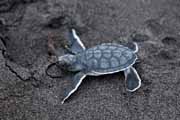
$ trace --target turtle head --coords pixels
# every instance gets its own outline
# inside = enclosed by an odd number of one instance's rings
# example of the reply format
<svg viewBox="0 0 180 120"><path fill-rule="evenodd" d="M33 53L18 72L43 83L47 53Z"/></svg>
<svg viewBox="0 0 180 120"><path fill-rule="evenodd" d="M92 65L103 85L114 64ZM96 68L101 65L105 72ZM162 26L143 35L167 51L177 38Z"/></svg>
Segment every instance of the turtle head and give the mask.
<svg viewBox="0 0 180 120"><path fill-rule="evenodd" d="M66 54L68 55L65 55L58 57L58 64L62 69L71 70L72 67L76 61L76 56L70 54Z"/></svg>

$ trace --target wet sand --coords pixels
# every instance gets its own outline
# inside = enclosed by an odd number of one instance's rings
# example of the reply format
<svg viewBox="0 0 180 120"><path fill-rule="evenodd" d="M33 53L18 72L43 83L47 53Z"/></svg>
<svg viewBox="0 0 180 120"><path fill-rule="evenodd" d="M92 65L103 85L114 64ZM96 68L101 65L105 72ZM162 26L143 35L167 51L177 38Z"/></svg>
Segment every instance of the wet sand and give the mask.
<svg viewBox="0 0 180 120"><path fill-rule="evenodd" d="M3 120L180 120L180 115L180 48L180 0L85 0L1 0L0 5L0 98L0 119ZM87 48L103 43L107 42L124 43L130 41L135 41L139 46L139 51L138 53L139 61L135 66L142 80L142 87L135 92L131 93L126 91L123 72L115 74L96 77L89 77L85 78L78 91L74 94L62 106L61 102L65 90L71 86L71 79L74 73L64 72L62 77L54 78L47 75L45 71L47 67L53 60L53 56L49 50L49 39L52 39L59 55L64 55L64 46L67 42L67 31L69 27L75 28L82 41ZM58 68L54 68L50 72L57 75L62 74Z"/></svg>

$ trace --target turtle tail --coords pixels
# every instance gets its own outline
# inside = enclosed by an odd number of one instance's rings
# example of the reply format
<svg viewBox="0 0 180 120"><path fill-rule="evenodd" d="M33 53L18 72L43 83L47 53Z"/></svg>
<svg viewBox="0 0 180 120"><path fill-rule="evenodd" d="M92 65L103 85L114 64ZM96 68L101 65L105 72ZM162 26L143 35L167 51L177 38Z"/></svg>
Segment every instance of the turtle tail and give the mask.
<svg viewBox="0 0 180 120"><path fill-rule="evenodd" d="M133 42L134 46L135 46L134 53L137 53L139 49L138 46L139 45L135 42Z"/></svg>

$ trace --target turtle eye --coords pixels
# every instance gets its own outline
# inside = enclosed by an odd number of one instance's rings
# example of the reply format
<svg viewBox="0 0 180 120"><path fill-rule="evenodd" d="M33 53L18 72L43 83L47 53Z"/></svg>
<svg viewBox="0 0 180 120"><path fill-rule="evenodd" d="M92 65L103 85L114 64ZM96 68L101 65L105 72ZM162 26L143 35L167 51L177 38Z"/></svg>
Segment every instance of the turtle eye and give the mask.
<svg viewBox="0 0 180 120"><path fill-rule="evenodd" d="M67 63L63 61L59 61L57 65L59 67L63 69L67 69L68 65L69 67L68 63Z"/></svg>

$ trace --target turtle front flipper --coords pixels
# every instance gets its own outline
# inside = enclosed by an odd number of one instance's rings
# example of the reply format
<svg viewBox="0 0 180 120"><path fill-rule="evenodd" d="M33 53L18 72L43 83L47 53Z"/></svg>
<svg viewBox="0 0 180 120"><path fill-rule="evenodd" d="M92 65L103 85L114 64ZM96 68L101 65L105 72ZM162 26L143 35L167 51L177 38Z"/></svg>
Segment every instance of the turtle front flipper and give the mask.
<svg viewBox="0 0 180 120"><path fill-rule="evenodd" d="M66 94L64 99L63 99L61 103L63 104L65 101L66 100L76 91L82 82L82 81L86 76L87 75L82 72L80 72L76 74L73 79L73 89L72 89Z"/></svg>
<svg viewBox="0 0 180 120"><path fill-rule="evenodd" d="M69 48L70 52L71 52L75 54L82 52L86 49L84 45L76 33L75 29L73 29L69 31L69 36L68 34L69 38Z"/></svg>
<svg viewBox="0 0 180 120"><path fill-rule="evenodd" d="M141 80L136 70L134 69L136 68L131 67L129 68L124 71L125 75L125 77L126 87L128 91L133 92L137 90L141 85Z"/></svg>

